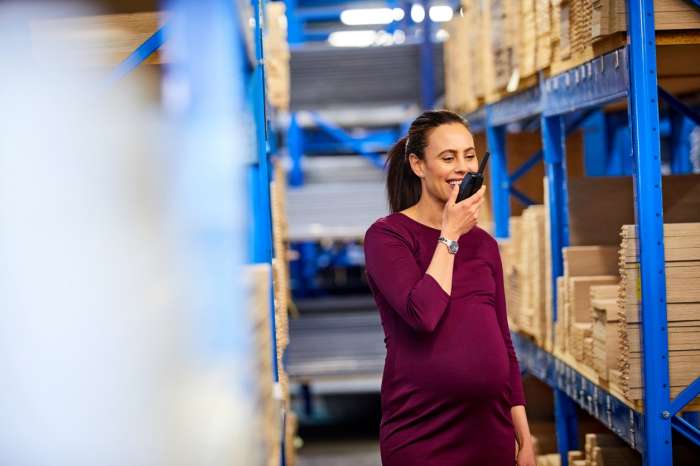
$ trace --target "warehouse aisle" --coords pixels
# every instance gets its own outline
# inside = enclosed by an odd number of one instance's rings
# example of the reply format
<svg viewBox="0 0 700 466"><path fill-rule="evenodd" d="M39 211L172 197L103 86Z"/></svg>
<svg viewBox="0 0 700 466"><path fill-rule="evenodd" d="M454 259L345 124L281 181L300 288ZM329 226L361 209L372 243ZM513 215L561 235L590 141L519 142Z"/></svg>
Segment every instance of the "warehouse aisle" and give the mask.
<svg viewBox="0 0 700 466"><path fill-rule="evenodd" d="M378 430L380 416L379 405L379 395L375 393L326 397L324 405L330 415L330 419L323 423L311 424L301 424L298 434L304 444L298 451L297 466L382 466L379 453Z"/></svg>

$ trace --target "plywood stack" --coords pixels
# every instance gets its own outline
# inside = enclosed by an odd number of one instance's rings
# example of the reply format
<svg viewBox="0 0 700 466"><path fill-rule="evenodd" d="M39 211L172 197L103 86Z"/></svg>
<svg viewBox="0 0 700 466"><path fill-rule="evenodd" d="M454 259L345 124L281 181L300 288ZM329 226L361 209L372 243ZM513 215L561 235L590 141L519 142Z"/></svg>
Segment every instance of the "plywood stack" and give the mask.
<svg viewBox="0 0 700 466"><path fill-rule="evenodd" d="M551 0L550 28L551 46L552 50L551 57L552 61L559 61L563 59L561 52L562 52L562 32L565 28L562 27L562 9L563 3L569 4L560 0ZM565 40L568 41L568 36ZM566 31L568 35L568 29Z"/></svg>
<svg viewBox="0 0 700 466"><path fill-rule="evenodd" d="M532 75L536 72L537 42L537 30L535 0L520 0L520 15L521 19L518 34L518 66L520 77L526 77Z"/></svg>
<svg viewBox="0 0 700 466"><path fill-rule="evenodd" d="M583 464L586 466L628 466L641 465L641 455L623 442L620 438L610 433L587 433L585 436L585 460Z"/></svg>
<svg viewBox="0 0 700 466"><path fill-rule="evenodd" d="M591 286L591 298L593 327L592 331L593 343L592 366L603 380L609 380L609 370L617 368L618 342L617 338L618 316L618 309L617 298L620 290L618 285Z"/></svg>
<svg viewBox="0 0 700 466"><path fill-rule="evenodd" d="M267 89L267 97L271 105L279 110L288 110L290 97L290 53L287 38L287 22L285 14L285 2L267 2L266 7L266 33L264 39L265 70Z"/></svg>
<svg viewBox="0 0 700 466"><path fill-rule="evenodd" d="M520 236L521 245L520 250L519 266L521 282L521 294L519 324L521 331L534 337L538 344L543 347L546 327L545 308L545 212L543 204L528 207L523 213Z"/></svg>
<svg viewBox="0 0 700 466"><path fill-rule="evenodd" d="M700 374L700 286L700 223L664 224L664 233L667 310L669 354L670 390L673 398ZM641 283L637 233L634 225L624 225L621 231L622 240L620 248L619 265L622 279L619 296L619 333L620 337L618 367L622 392L630 400L641 400L643 389L641 371L640 309Z"/></svg>
<svg viewBox="0 0 700 466"><path fill-rule="evenodd" d="M576 246L563 248L564 268L564 275L557 280L557 289L558 317L555 347L560 351L571 354L577 360L582 362L586 361L592 365L593 361L593 323L591 305L591 288L600 285L615 285L619 280L617 273L617 248L602 246Z"/></svg>
<svg viewBox="0 0 700 466"><path fill-rule="evenodd" d="M503 252L503 265L506 301L510 330L519 330L520 326L521 290L521 276L522 272L520 269L521 225L522 217L511 217L509 221L509 227L511 238L509 241L501 243Z"/></svg>
<svg viewBox="0 0 700 466"><path fill-rule="evenodd" d="M258 400L261 426L260 426L262 446L261 450L266 454L265 463L269 466L280 465L281 448L279 440L281 436L281 407L278 399L275 395L273 380L272 356L273 352L270 330L270 301L269 297L270 279L270 267L266 264L247 265L243 271L245 294L248 300L246 307L249 312L255 349L252 353L255 359L256 380L259 393Z"/></svg>
<svg viewBox="0 0 700 466"><path fill-rule="evenodd" d="M283 357L289 341L288 311L290 299L289 275L287 255L287 223L285 199L286 185L286 177L282 165L277 161L274 165L274 180L271 184L270 190L272 213L273 243L274 256L272 265L274 292L278 371L279 381L283 399L289 401L288 377L284 370Z"/></svg>
<svg viewBox="0 0 700 466"><path fill-rule="evenodd" d="M553 454L541 455L536 456L536 466L561 466L561 456L557 453L551 453Z"/></svg>
<svg viewBox="0 0 700 466"><path fill-rule="evenodd" d="M538 71L546 68L550 65L552 54L552 50L551 9L550 0L535 0L536 20L536 31L537 37L535 66Z"/></svg>
<svg viewBox="0 0 700 466"><path fill-rule="evenodd" d="M444 45L445 87L445 104L448 109L461 113L468 113L474 111L478 107L477 74L474 70L479 69L478 52L479 42L475 38L474 24L478 23L477 9L472 2L462 2L462 15L457 15L447 24L446 29L449 34L449 38Z"/></svg>
<svg viewBox="0 0 700 466"><path fill-rule="evenodd" d="M655 30L687 30L700 28L700 11L684 0L654 0ZM626 30L626 0L595 0L591 14L592 27L590 40L594 41L614 33Z"/></svg>
<svg viewBox="0 0 700 466"><path fill-rule="evenodd" d="M498 93L507 87L511 74L515 67L513 45L513 36L510 34L508 16L510 13L507 8L510 0L486 0L490 7L490 39L493 64L493 83L492 93Z"/></svg>
<svg viewBox="0 0 700 466"><path fill-rule="evenodd" d="M33 58L38 62L55 61L58 55L69 63L81 66L115 66L129 56L134 50L151 37L165 20L165 14L156 12L140 12L134 13L76 17L61 17L31 21L30 26ZM157 51L145 60L145 64L162 64L163 55Z"/></svg>

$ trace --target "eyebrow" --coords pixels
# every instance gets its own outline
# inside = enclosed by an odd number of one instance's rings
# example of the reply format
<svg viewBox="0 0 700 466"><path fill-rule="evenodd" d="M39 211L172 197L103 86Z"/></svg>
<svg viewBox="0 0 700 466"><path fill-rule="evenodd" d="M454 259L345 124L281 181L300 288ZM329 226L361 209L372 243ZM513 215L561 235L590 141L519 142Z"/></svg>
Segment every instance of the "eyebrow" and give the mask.
<svg viewBox="0 0 700 466"><path fill-rule="evenodd" d="M437 154L439 155L438 156L442 155L446 153L451 153L455 154L459 152L458 150L454 149L446 149ZM473 147L467 148L465 152L476 152L475 148Z"/></svg>

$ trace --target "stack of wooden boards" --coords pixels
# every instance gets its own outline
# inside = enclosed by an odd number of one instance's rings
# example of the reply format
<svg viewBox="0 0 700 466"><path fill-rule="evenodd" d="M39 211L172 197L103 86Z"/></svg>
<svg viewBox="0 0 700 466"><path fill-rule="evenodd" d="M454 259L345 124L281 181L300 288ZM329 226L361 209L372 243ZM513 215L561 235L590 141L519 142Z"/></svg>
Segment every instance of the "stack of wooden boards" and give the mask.
<svg viewBox="0 0 700 466"><path fill-rule="evenodd" d="M503 245L504 280L506 284L506 296L510 322L513 328L533 337L540 346L544 346L548 336L551 332L551 319L547 320L545 313L545 295L546 265L548 260L545 249L547 238L545 234L545 213L543 204L527 207L521 217L510 217L511 241Z"/></svg>
<svg viewBox="0 0 700 466"><path fill-rule="evenodd" d="M281 408L281 401L276 394L272 376L273 372L272 362L273 356L272 339L270 333L270 299L269 292L271 284L271 272L269 264L256 264L246 266L243 277L244 289L252 330L254 349L253 354L255 361L251 366L255 368L259 409L255 410L260 414L260 424L259 429L261 436L260 440L262 444L259 451L265 452L265 465L270 466L279 466L282 453L280 440L282 435Z"/></svg>
<svg viewBox="0 0 700 466"><path fill-rule="evenodd" d="M285 111L289 109L290 93L290 54L287 36L287 20L285 14L285 2L266 2L266 24L264 40L264 49L265 71L268 100L273 107Z"/></svg>
<svg viewBox="0 0 700 466"><path fill-rule="evenodd" d="M567 452L569 466L633 466L642 464L642 460L641 455L626 444L618 437L609 433L589 433L585 435L585 451L580 451L576 450Z"/></svg>
<svg viewBox="0 0 700 466"><path fill-rule="evenodd" d="M288 375L284 369L284 354L289 342L289 330L288 311L290 307L291 297L288 257L288 225L286 211L286 173L281 163L276 161L273 167L274 178L270 186L270 193L272 216L273 244L274 257L272 263L272 269L275 312L276 346L276 353L280 394L282 401L282 412L286 417L285 430L286 464L294 465L295 455L296 417L292 411L290 399Z"/></svg>
<svg viewBox="0 0 700 466"><path fill-rule="evenodd" d="M700 375L700 223L664 224L664 241L668 332L670 385L671 397L675 397L679 392ZM626 397L633 400L642 399L640 304L641 289L637 231L634 225L626 225L622 227L619 264L622 281L619 292L618 322L620 339L619 358L619 384Z"/></svg>
<svg viewBox="0 0 700 466"><path fill-rule="evenodd" d="M446 107L456 111L469 113L482 104L494 102L508 93L533 85L536 72L544 70L555 74L590 60L596 56L625 45L626 17L625 0L461 0L462 15L456 15L448 27L450 37L445 46ZM700 29L700 12L685 0L654 0L656 31L674 31Z"/></svg>
<svg viewBox="0 0 700 466"><path fill-rule="evenodd" d="M557 301L558 317L555 330L556 338L554 347L557 352L571 354L576 361L593 367L595 342L593 333L594 325L592 307L592 297L610 296L610 292L602 293L599 286L604 285L616 288L619 281L617 262L618 252L615 246L574 246L563 249L564 275L557 278Z"/></svg>

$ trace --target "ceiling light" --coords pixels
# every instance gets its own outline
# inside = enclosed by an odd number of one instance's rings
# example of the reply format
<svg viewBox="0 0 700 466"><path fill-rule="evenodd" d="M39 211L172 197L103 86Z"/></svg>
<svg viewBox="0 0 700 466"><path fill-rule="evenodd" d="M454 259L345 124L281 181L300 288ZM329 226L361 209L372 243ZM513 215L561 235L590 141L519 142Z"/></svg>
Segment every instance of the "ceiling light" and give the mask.
<svg viewBox="0 0 700 466"><path fill-rule="evenodd" d="M377 35L375 30L359 30L357 31L337 31L330 34L328 40L331 45L337 47L368 47L374 43Z"/></svg>
<svg viewBox="0 0 700 466"><path fill-rule="evenodd" d="M446 22L452 19L453 15L453 9L449 6L444 5L442 6L434 6L430 8L429 13L430 19L434 22Z"/></svg>
<svg viewBox="0 0 700 466"><path fill-rule="evenodd" d="M411 17L412 21L416 23L420 23L424 20L425 16L425 11L424 9L421 5L415 4L411 6Z"/></svg>
<svg viewBox="0 0 700 466"><path fill-rule="evenodd" d="M350 9L342 11L340 17L342 24L353 26L362 25L372 25L389 24L394 20L395 14L394 9L388 8L375 8L371 9Z"/></svg>

